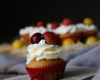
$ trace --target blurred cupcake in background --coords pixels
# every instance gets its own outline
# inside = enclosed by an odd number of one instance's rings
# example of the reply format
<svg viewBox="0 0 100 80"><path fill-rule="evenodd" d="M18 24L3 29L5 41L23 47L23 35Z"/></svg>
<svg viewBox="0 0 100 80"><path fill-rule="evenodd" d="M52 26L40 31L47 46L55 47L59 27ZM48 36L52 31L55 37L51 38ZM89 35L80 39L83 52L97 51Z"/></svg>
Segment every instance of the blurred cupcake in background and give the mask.
<svg viewBox="0 0 100 80"><path fill-rule="evenodd" d="M79 23L75 25L77 26L77 27L80 32L82 32L82 34L81 41L84 42L85 42L85 41L88 37L93 36L97 37L97 26L93 24L93 22L91 18L84 18L86 19L82 19L84 20Z"/></svg>
<svg viewBox="0 0 100 80"><path fill-rule="evenodd" d="M31 25L19 30L19 34L22 38L25 44L27 45L31 43L30 40L31 36L36 33L38 32L43 34L43 33L47 31L46 27L44 23L45 22L40 21L35 25L37 26Z"/></svg>
<svg viewBox="0 0 100 80"><path fill-rule="evenodd" d="M76 41L80 40L81 36L82 35L78 32L78 28L74 25L73 24L72 20L68 18L65 18L59 26L56 22L56 25L52 25L51 29L53 29L51 31L59 35L59 38L62 44L64 40L68 38L70 38L74 40L74 42L78 42Z"/></svg>

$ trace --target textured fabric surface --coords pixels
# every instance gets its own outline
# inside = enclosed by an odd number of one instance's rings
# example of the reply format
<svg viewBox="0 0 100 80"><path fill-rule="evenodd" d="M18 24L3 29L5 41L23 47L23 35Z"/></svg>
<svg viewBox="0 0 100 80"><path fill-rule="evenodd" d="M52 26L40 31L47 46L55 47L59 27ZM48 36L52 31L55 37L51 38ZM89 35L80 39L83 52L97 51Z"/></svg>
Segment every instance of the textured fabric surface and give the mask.
<svg viewBox="0 0 100 80"><path fill-rule="evenodd" d="M74 52L64 53L63 58L67 63L67 65L81 66L84 67L100 67L100 44L99 46L87 48L79 50L73 51ZM9 55L1 53L0 54L0 73L7 73L5 74L10 73L14 73L23 74L27 74L27 72L25 68L26 64L26 58L24 57L16 57ZM100 70L99 70L96 76L93 77L93 80L97 80L100 79L99 74L100 76Z"/></svg>
<svg viewBox="0 0 100 80"><path fill-rule="evenodd" d="M69 61L67 65L81 66L86 67L100 67L100 45L98 46L93 48L88 51L86 51L86 52L79 55ZM74 53L73 54L74 56Z"/></svg>
<svg viewBox="0 0 100 80"><path fill-rule="evenodd" d="M24 66L25 68L25 65L24 63L26 62L26 58L24 57L16 57L9 55L0 53L0 73L7 73L11 71L12 73L12 71L21 73L26 73L25 70ZM24 68L24 71L19 70L22 69L23 69ZM13 70L14 68L15 66L15 70ZM22 64L24 65L21 65ZM21 66L18 66L19 65ZM17 70L18 71L16 71L16 70Z"/></svg>
<svg viewBox="0 0 100 80"><path fill-rule="evenodd" d="M27 73L26 68L25 70L26 62L22 63L20 63L13 66L7 70L8 74L10 72L23 73Z"/></svg>
<svg viewBox="0 0 100 80"><path fill-rule="evenodd" d="M88 47L90 48L86 48L74 51L68 53L64 53L63 58L67 63L72 59L80 55L85 53L93 48L94 47Z"/></svg>
<svg viewBox="0 0 100 80"><path fill-rule="evenodd" d="M12 73L8 73L10 74L4 73L6 74L2 73L4 74L0 74L0 80L13 77L19 76L24 74Z"/></svg>
<svg viewBox="0 0 100 80"><path fill-rule="evenodd" d="M67 63L67 65L81 66L86 67L100 67L100 44L99 46L87 48L75 51L69 53L65 53L63 57L63 58ZM98 72L92 79L93 80L100 80L100 68Z"/></svg>
<svg viewBox="0 0 100 80"><path fill-rule="evenodd" d="M92 80L100 80L100 67L99 70L97 74L95 74L97 75L93 77Z"/></svg>

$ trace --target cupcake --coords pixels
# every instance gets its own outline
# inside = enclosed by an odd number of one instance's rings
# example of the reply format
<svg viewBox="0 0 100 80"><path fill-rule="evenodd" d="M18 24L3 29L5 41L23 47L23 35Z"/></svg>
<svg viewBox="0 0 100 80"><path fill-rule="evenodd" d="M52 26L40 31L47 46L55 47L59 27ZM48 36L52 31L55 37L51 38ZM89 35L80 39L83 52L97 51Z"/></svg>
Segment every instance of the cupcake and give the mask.
<svg viewBox="0 0 100 80"><path fill-rule="evenodd" d="M38 32L38 33L42 33L42 34L48 30L44 27L42 26L36 27L28 26L24 28L19 30L19 34L22 38L24 42L26 45L31 44L30 39L32 35Z"/></svg>
<svg viewBox="0 0 100 80"><path fill-rule="evenodd" d="M35 34L31 37L31 43L33 44L28 45L27 50L29 52L27 56L26 69L28 73L31 78L37 75L41 75L46 76L44 77L48 80L57 80L63 77L66 64L66 62L62 59L63 53L64 52L55 45L50 45L46 44L45 39L43 35L39 33L37 33ZM35 36L35 40L34 38Z"/></svg>
<svg viewBox="0 0 100 80"><path fill-rule="evenodd" d="M92 19L88 18L85 18L83 21L83 23L79 23L77 24L76 25L78 29L82 34L81 41L84 42L85 42L88 37L92 36L97 37L97 28L94 24L93 26L93 22Z"/></svg>
<svg viewBox="0 0 100 80"><path fill-rule="evenodd" d="M79 33L77 27L74 25L72 25L66 26L63 25L59 27L56 31L58 34L59 32L59 37L62 43L65 39L66 39L70 38L74 40L74 42L75 42L79 41L81 37L81 33Z"/></svg>
<svg viewBox="0 0 100 80"><path fill-rule="evenodd" d="M61 42L62 44L64 40L68 38L70 38L74 40L76 43L79 39L80 40L81 35L78 31L78 29L75 25L74 26L72 22L69 18L65 18L59 26L58 27L56 23L55 27L56 26L55 28L54 25L52 26L50 31L51 31L59 35L59 38ZM52 29L52 27L53 27L53 28Z"/></svg>

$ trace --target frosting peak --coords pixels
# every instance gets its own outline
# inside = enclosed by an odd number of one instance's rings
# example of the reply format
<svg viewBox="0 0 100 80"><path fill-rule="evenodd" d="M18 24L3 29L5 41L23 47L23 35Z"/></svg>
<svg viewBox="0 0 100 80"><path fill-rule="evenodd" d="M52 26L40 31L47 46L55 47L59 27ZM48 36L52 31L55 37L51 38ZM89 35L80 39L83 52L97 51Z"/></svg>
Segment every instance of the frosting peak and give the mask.
<svg viewBox="0 0 100 80"><path fill-rule="evenodd" d="M78 31L78 27L77 29L76 25L70 25L68 26L62 25L57 28L53 30L52 29L49 31L56 33L56 34L60 34L73 33L77 33Z"/></svg>
<svg viewBox="0 0 100 80"><path fill-rule="evenodd" d="M76 26L80 32L93 31L97 31L97 27L94 25L86 25L82 23L78 24L76 24Z"/></svg>
<svg viewBox="0 0 100 80"><path fill-rule="evenodd" d="M20 29L19 32L20 35L23 35L28 33L30 37L34 34L37 33L42 33L42 34L48 30L42 26L38 27L26 26L28 27L23 28L25 29Z"/></svg>
<svg viewBox="0 0 100 80"><path fill-rule="evenodd" d="M49 59L47 60L51 59L55 59L62 58L63 54L63 51L60 49L55 45L49 45L45 43L45 40L41 40L38 44L30 44L27 48L27 50L29 53L27 57L27 61L26 64L30 63L31 60L36 60L36 61L44 59Z"/></svg>

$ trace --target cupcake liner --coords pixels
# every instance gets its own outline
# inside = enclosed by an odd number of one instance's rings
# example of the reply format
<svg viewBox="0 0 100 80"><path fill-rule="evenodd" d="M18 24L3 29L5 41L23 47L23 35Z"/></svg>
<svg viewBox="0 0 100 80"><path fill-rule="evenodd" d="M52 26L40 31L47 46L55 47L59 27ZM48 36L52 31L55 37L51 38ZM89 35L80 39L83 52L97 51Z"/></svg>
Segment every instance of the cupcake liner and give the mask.
<svg viewBox="0 0 100 80"><path fill-rule="evenodd" d="M36 75L42 75L46 77L47 79L48 80L56 80L63 77L65 68L66 66L66 62L64 62L64 63L52 65L53 66L49 66L41 68L27 68L26 66L26 69L28 73L31 78Z"/></svg>
<svg viewBox="0 0 100 80"><path fill-rule="evenodd" d="M66 39L69 38L72 38L76 43L79 39L80 41L81 35L82 34L74 34L70 35L67 35L63 37L60 37L61 42L62 42Z"/></svg>
<svg viewBox="0 0 100 80"><path fill-rule="evenodd" d="M87 34L83 34L84 38L88 38L90 36L97 36L97 33L85 33Z"/></svg>

